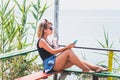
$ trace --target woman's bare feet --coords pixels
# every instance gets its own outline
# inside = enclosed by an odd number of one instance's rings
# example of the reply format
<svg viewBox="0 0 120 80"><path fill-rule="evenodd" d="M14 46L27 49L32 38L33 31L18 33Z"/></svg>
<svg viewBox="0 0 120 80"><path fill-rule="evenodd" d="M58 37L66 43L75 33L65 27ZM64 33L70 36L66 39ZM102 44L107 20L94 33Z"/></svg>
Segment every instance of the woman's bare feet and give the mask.
<svg viewBox="0 0 120 80"><path fill-rule="evenodd" d="M107 71L110 69L108 68L100 67L94 72L98 72Z"/></svg>
<svg viewBox="0 0 120 80"><path fill-rule="evenodd" d="M96 71L91 70L87 71L89 70L84 71L86 70L82 71L85 73L94 73Z"/></svg>

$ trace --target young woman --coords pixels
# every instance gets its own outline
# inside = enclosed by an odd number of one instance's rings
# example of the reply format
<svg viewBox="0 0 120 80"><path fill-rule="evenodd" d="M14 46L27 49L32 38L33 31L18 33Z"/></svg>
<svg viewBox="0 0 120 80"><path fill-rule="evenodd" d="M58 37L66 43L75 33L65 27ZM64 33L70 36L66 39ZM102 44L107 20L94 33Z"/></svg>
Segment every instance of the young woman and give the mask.
<svg viewBox="0 0 120 80"><path fill-rule="evenodd" d="M67 47L57 48L52 48L55 46L49 42L47 38L49 38L47 37L53 33L52 23L45 19L43 22L41 22L38 28L38 32L37 32L39 40L38 40L37 44L37 48L40 55L43 61L44 68L44 72L47 73L51 73L57 71L61 71L74 65L75 65L82 69L84 73L85 72L96 72L105 71L109 69L105 68L92 64L89 63L85 61L78 58L74 53L71 48L72 48L76 45L73 43L72 43L66 46ZM57 54L59 55L56 55Z"/></svg>

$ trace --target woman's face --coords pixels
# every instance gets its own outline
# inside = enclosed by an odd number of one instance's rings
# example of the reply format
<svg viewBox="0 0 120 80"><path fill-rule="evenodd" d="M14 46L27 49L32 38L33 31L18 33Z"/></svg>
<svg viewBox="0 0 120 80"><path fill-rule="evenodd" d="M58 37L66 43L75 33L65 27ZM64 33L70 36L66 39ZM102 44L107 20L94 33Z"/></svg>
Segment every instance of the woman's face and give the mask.
<svg viewBox="0 0 120 80"><path fill-rule="evenodd" d="M49 24L48 23L47 28L45 32L49 35L51 35L53 31L53 28L51 24Z"/></svg>

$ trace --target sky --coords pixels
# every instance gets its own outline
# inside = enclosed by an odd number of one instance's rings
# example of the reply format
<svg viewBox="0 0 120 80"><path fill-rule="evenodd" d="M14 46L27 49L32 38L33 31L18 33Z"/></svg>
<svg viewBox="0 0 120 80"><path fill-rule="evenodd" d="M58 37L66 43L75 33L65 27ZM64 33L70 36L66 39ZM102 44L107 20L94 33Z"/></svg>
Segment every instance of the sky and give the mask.
<svg viewBox="0 0 120 80"><path fill-rule="evenodd" d="M66 5L63 5L63 8L65 8L65 9L90 9L90 10L93 9L94 10L95 9L96 10L96 9L120 9L120 4L119 4L120 3L120 0L64 0L64 1L61 1L61 4L63 4L66 3ZM69 1L67 2L67 1ZM67 5L67 6L66 6ZM62 6L61 7L62 7Z"/></svg>
<svg viewBox="0 0 120 80"><path fill-rule="evenodd" d="M77 10L75 9L80 10L120 10L120 0L59 0L59 5L61 10L67 10L65 9L70 10L68 9L74 10L72 9ZM47 1L49 4L54 3L55 0L47 0Z"/></svg>
<svg viewBox="0 0 120 80"><path fill-rule="evenodd" d="M59 6L60 10L120 10L120 0L58 0L59 2ZM51 10L49 9L54 9L54 4L55 0L40 0L42 3L47 2L48 5L53 5L48 9ZM34 0L26 0L29 2L36 2L37 0L32 1ZM21 3L22 3L23 0L18 1Z"/></svg>

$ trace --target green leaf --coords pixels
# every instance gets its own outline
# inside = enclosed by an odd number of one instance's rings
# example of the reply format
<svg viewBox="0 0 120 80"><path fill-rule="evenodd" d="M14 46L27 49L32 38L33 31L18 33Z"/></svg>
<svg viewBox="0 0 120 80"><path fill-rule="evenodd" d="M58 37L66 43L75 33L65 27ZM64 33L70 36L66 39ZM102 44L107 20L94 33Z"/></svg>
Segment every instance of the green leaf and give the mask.
<svg viewBox="0 0 120 80"><path fill-rule="evenodd" d="M44 12L47 8L46 4L47 6L46 2L45 4L41 10L40 13L41 13L39 19L40 20L44 13Z"/></svg>
<svg viewBox="0 0 120 80"><path fill-rule="evenodd" d="M38 9L36 5L32 3L33 7L37 13Z"/></svg>
<svg viewBox="0 0 120 80"><path fill-rule="evenodd" d="M116 63L120 65L120 60L116 58L114 58L114 60Z"/></svg>
<svg viewBox="0 0 120 80"><path fill-rule="evenodd" d="M37 0L38 6L40 9L40 0Z"/></svg>
<svg viewBox="0 0 120 80"><path fill-rule="evenodd" d="M35 56L31 58L32 59L27 62L30 63L31 63L35 61L39 56L40 55L35 55Z"/></svg>
<svg viewBox="0 0 120 80"><path fill-rule="evenodd" d="M104 53L99 52L94 52L101 55L109 55Z"/></svg>
<svg viewBox="0 0 120 80"><path fill-rule="evenodd" d="M113 41L110 46L111 49L114 43Z"/></svg>
<svg viewBox="0 0 120 80"><path fill-rule="evenodd" d="M5 14L6 11L8 7L10 0L7 1L9 2L6 2L3 8L3 13Z"/></svg>
<svg viewBox="0 0 120 80"><path fill-rule="evenodd" d="M25 13L26 9L26 0L24 0L23 3L22 7L23 5L23 10Z"/></svg>
<svg viewBox="0 0 120 80"><path fill-rule="evenodd" d="M36 26L32 24L31 24L33 29L36 30Z"/></svg>
<svg viewBox="0 0 120 80"><path fill-rule="evenodd" d="M32 13L35 19L37 20L38 18L36 14L32 11Z"/></svg>
<svg viewBox="0 0 120 80"><path fill-rule="evenodd" d="M104 44L102 44L99 40L98 43L104 48L105 48Z"/></svg>
<svg viewBox="0 0 120 80"><path fill-rule="evenodd" d="M14 0L14 1L17 5L20 11L22 12L23 11L20 5L17 1L18 0Z"/></svg>
<svg viewBox="0 0 120 80"><path fill-rule="evenodd" d="M18 29L15 29L10 38L10 41L11 43L17 34L18 32Z"/></svg>
<svg viewBox="0 0 120 80"><path fill-rule="evenodd" d="M15 7L14 5L5 15L5 17L9 17L11 13L11 11L12 13Z"/></svg>

